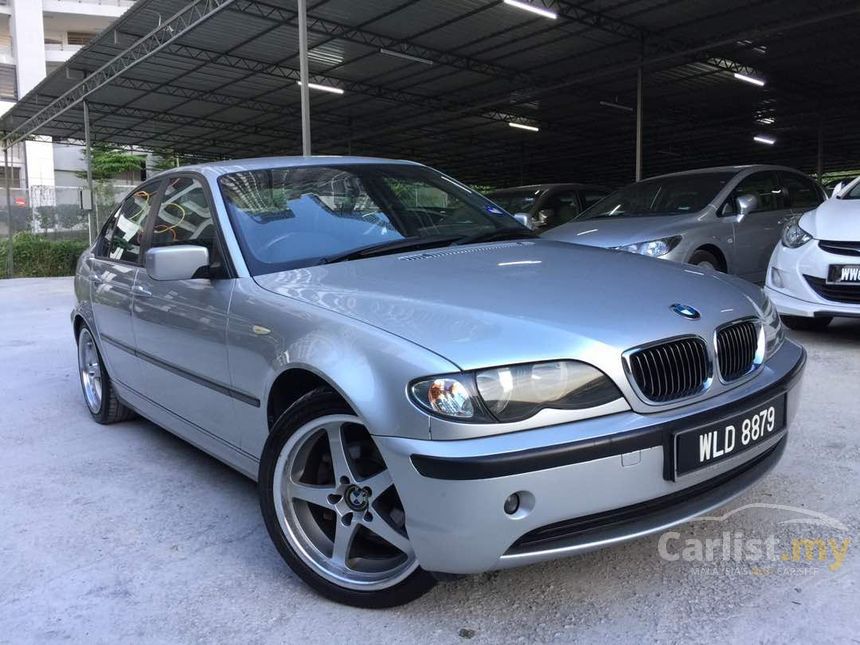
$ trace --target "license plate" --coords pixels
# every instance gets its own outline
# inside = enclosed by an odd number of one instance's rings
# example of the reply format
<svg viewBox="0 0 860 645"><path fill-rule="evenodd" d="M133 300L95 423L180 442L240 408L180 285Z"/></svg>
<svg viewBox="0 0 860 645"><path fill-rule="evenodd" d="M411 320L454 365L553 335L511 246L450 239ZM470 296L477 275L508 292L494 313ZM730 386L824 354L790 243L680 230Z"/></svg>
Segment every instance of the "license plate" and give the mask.
<svg viewBox="0 0 860 645"><path fill-rule="evenodd" d="M860 265L830 265L828 275L827 284L860 284Z"/></svg>
<svg viewBox="0 0 860 645"><path fill-rule="evenodd" d="M675 452L675 473L679 476L735 456L780 433L785 428L785 396L781 395L745 412L716 423L693 429L679 432L674 436Z"/></svg>

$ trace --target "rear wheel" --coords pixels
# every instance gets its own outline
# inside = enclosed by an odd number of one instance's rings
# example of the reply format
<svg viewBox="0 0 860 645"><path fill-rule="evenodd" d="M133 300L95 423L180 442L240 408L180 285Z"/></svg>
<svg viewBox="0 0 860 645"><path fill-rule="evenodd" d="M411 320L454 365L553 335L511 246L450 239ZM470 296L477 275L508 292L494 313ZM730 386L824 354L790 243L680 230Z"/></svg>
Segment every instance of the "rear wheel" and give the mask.
<svg viewBox="0 0 860 645"><path fill-rule="evenodd" d="M304 396L286 411L276 423L265 447L260 469L259 485L262 511L269 534L282 556L295 573L318 592L335 601L360 607L379 608L404 604L426 593L435 583L434 578L419 567L405 527L405 513L390 473L365 426L340 397L327 388L319 388Z"/></svg>
<svg viewBox="0 0 860 645"><path fill-rule="evenodd" d="M703 268L718 271L724 271L722 264L714 254L708 251L701 249L697 249L692 255L689 261L689 264Z"/></svg>
<svg viewBox="0 0 860 645"><path fill-rule="evenodd" d="M782 320L790 329L801 331L821 331L827 328L834 318L830 317L808 317L786 316L781 316Z"/></svg>
<svg viewBox="0 0 860 645"><path fill-rule="evenodd" d="M109 424L131 419L136 415L132 410L121 403L116 394L93 336L89 329L86 325L82 325L78 337L78 359L80 380L85 401L92 416L99 424Z"/></svg>

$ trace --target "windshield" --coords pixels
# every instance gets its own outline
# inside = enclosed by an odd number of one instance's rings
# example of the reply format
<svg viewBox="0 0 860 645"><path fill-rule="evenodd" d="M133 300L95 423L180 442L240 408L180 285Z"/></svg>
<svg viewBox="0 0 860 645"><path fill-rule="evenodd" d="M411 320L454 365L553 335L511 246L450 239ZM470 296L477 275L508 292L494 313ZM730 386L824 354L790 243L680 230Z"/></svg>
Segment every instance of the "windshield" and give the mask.
<svg viewBox="0 0 860 645"><path fill-rule="evenodd" d="M579 220L613 217L657 216L678 215L695 212L704 208L736 174L729 172L718 173L698 173L657 178L632 184L614 192L587 210L580 216Z"/></svg>
<svg viewBox="0 0 860 645"><path fill-rule="evenodd" d="M429 168L402 164L358 164L339 166L306 166L243 171L218 178L226 207L250 271L256 275L324 263L356 250L389 244L396 249L400 240L414 240L427 246L450 244L452 240L477 238L507 231L528 236L530 232L509 216L477 193Z"/></svg>
<svg viewBox="0 0 860 645"><path fill-rule="evenodd" d="M488 195L490 199L511 214L522 213L530 213L534 205L542 193L542 189L527 189L525 190L517 190L493 192Z"/></svg>

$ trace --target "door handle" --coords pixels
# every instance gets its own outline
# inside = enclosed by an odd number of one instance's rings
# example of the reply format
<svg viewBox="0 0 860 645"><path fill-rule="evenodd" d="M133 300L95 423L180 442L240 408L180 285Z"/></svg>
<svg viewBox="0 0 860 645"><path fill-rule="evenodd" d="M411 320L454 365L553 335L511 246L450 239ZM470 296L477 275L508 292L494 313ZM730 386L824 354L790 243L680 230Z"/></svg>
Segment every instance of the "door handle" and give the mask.
<svg viewBox="0 0 860 645"><path fill-rule="evenodd" d="M135 295L144 297L148 297L152 296L152 292L145 287L141 285L134 285L132 290Z"/></svg>

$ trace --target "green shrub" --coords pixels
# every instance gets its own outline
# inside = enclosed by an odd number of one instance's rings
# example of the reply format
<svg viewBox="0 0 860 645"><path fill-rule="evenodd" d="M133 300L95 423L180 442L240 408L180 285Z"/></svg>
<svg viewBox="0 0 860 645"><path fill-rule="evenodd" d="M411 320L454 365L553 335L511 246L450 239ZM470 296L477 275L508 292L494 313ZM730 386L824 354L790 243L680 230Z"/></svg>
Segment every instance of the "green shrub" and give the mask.
<svg viewBox="0 0 860 645"><path fill-rule="evenodd" d="M87 248L88 242L81 240L48 240L30 233L21 232L16 234L13 239L14 267L15 277L48 277L73 275L78 257ZM0 242L0 264L5 267L8 243L5 239Z"/></svg>

